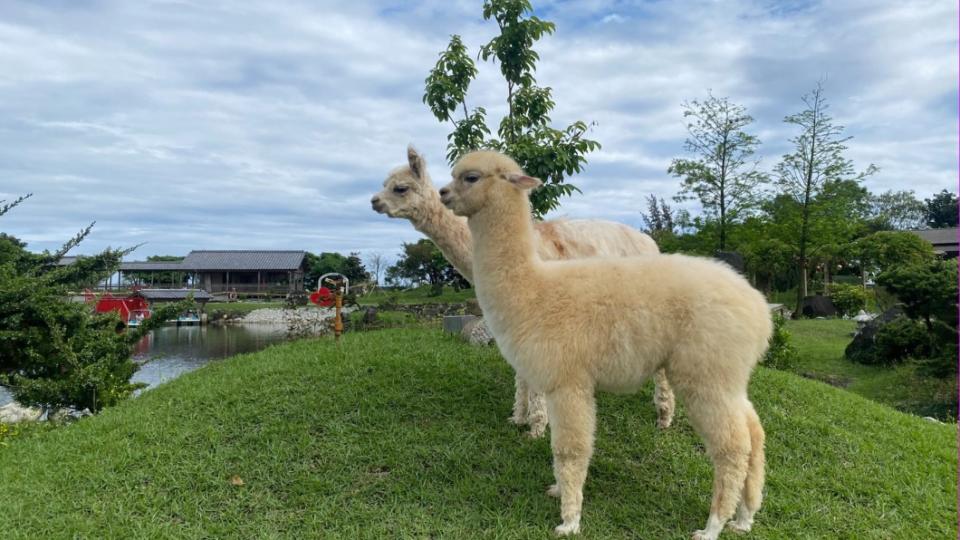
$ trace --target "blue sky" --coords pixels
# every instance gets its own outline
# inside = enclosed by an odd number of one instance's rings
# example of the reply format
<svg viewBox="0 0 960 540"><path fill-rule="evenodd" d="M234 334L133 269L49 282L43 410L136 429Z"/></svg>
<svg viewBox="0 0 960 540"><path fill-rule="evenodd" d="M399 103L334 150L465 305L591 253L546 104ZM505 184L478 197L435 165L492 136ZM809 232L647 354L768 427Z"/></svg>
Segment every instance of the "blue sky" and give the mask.
<svg viewBox="0 0 960 540"><path fill-rule="evenodd" d="M34 198L0 219L0 230L18 236L36 250L54 249L92 220L98 224L76 253L141 244L133 259L155 254L184 254L193 249L287 249L396 254L402 242L420 237L406 222L374 214L367 203L391 168L403 162L407 143L414 143L426 156L436 185L446 183L445 145L449 126L437 123L421 100L424 79L453 32L461 35L472 52L493 35L495 25L481 20L481 1L367 2L160 0L6 1L0 5L0 199L33 192ZM604 145L574 181L585 193L567 199L553 217L604 217L637 226L648 193L670 199L679 182L665 173L671 158L681 156L685 133L681 102L705 97L708 90L747 107L756 120L751 130L761 138L762 169L771 170L795 133L781 120L803 108L800 98L823 78L832 114L853 135L848 154L859 170L875 163L881 171L865 183L870 190L914 189L920 197L957 186L957 4L943 1L717 2L632 2L591 0L533 2L538 15L557 23L557 32L539 43L538 83L552 87L558 105L552 116L558 126L577 120L597 122L590 135ZM470 106L484 106L492 119L503 113L505 91L495 66L485 63L467 99Z"/></svg>

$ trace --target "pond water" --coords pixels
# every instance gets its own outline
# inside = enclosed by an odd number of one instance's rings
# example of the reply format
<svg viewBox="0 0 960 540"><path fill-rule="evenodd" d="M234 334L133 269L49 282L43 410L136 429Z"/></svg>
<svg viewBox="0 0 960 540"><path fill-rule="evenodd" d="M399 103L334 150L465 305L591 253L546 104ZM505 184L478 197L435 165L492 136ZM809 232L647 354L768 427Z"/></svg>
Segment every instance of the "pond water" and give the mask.
<svg viewBox="0 0 960 540"><path fill-rule="evenodd" d="M140 370L134 374L131 381L145 383L152 387L203 366L211 361L242 353L258 351L270 345L287 340L286 325L264 324L249 324L245 325L165 326L151 332L138 343L134 350L134 360L141 364ZM0 387L0 406L9 403L12 399L6 388Z"/></svg>

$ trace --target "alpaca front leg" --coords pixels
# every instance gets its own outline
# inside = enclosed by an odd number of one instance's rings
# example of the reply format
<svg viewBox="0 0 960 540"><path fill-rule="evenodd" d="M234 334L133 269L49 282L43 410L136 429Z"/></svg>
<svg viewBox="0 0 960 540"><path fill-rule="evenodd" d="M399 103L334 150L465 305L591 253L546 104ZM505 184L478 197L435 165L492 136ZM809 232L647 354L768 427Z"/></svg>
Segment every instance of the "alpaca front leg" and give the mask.
<svg viewBox="0 0 960 540"><path fill-rule="evenodd" d="M555 528L556 534L563 536L579 533L583 498L583 490L593 449L595 425L595 403L592 388L562 388L549 393L546 397L547 410L551 427L551 445L553 453L556 488L560 495L562 524Z"/></svg>
<svg viewBox="0 0 960 540"><path fill-rule="evenodd" d="M509 421L517 425L524 425L527 421L527 417L528 395L529 391L525 380L523 380L519 374L515 374L515 399L513 407L513 411Z"/></svg>

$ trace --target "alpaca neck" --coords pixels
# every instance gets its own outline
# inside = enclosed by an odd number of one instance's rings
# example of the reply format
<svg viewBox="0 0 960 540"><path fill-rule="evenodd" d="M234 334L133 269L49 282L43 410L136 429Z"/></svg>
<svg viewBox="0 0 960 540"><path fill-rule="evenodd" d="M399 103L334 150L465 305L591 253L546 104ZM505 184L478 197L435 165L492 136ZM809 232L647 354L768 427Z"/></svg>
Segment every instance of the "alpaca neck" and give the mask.
<svg viewBox="0 0 960 540"><path fill-rule="evenodd" d="M498 290L519 278L527 280L532 278L531 270L537 259L534 247L534 231L529 202L525 195L518 193L495 205L489 205L469 218L468 222L473 246L475 284L491 284L491 288L480 285L480 288Z"/></svg>
<svg viewBox="0 0 960 540"><path fill-rule="evenodd" d="M430 189L431 194L427 200L429 201L411 221L415 228L431 239L441 251L445 257L463 277L473 283L473 272L471 251L470 234L466 219L455 215L441 203L440 196Z"/></svg>

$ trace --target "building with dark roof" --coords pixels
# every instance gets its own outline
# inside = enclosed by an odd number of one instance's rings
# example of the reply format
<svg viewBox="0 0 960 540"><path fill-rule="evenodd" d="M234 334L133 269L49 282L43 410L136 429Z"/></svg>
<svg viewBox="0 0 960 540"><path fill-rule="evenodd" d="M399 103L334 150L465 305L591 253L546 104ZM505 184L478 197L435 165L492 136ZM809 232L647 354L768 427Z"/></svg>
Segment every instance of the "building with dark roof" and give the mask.
<svg viewBox="0 0 960 540"><path fill-rule="evenodd" d="M910 231L933 245L934 252L944 258L957 258L960 253L960 247L958 247L958 228L952 228L931 229Z"/></svg>
<svg viewBox="0 0 960 540"><path fill-rule="evenodd" d="M121 265L120 271L129 278L133 278L136 283L148 284L152 287L168 285L172 288L180 288L186 283L211 293L232 292L240 293L283 294L304 291L304 275L306 271L306 251L237 250L192 250L181 262L128 262Z"/></svg>

